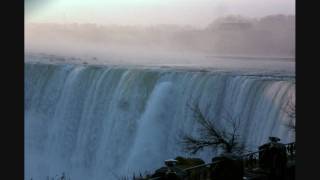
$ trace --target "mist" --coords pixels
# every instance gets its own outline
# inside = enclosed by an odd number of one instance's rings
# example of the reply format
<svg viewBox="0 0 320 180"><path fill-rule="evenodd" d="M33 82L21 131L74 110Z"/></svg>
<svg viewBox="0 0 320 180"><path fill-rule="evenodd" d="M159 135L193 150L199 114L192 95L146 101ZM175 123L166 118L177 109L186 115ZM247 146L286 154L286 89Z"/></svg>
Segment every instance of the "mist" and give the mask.
<svg viewBox="0 0 320 180"><path fill-rule="evenodd" d="M195 63L199 62L200 57L226 56L249 57L270 57L295 58L295 2L291 0L262 0L258 1L246 0L217 0L213 1L205 0L130 0L111 0L105 1L89 0L58 0L54 1L50 0L41 1L35 0L26 1L25 46L25 54L39 53L68 56L79 58L96 59L110 62L111 58L114 63L155 63L155 61L168 62L172 63L176 61L185 63L189 61Z"/></svg>
<svg viewBox="0 0 320 180"><path fill-rule="evenodd" d="M130 25L149 26L161 24L174 24L182 26L189 25L202 28L206 26L213 20L219 17L234 14L252 18L259 18L273 14L295 14L295 0L260 0L256 1L250 0L103 0L26 0L26 13L29 17L25 18L27 22L62 23L91 23L103 25L109 25L113 24L122 25Z"/></svg>
<svg viewBox="0 0 320 180"><path fill-rule="evenodd" d="M191 26L184 26L163 24L154 26L126 26L114 25L82 24L32 23L26 24L25 31L25 47L26 53L47 53L51 54L75 56L81 57L86 56L101 58L122 56L126 55L131 56L140 56L179 55L184 55L189 56L193 54L199 54L209 56L244 56L275 57L294 57L295 53L295 15L272 15L260 18L251 18L231 15L221 17L214 20L204 28L198 28Z"/></svg>

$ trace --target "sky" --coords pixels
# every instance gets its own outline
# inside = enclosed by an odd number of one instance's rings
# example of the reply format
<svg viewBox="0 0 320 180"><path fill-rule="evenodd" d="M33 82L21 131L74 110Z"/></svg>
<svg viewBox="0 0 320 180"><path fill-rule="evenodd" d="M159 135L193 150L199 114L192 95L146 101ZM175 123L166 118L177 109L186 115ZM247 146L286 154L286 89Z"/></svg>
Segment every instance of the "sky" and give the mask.
<svg viewBox="0 0 320 180"><path fill-rule="evenodd" d="M240 15L250 17L260 17L272 14L295 14L295 0L26 0L25 6L26 10L26 22L43 22L66 23L95 23L103 25L111 24L126 25L139 25L146 26L160 24L166 24L189 25L202 27L208 24L218 17L231 14L236 15Z"/></svg>

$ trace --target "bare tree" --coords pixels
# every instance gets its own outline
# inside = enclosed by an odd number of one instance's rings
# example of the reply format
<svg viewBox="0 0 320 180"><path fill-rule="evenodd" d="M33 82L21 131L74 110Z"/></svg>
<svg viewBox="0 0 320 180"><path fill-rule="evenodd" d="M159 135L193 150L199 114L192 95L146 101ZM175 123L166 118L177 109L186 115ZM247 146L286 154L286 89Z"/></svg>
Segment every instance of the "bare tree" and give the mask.
<svg viewBox="0 0 320 180"><path fill-rule="evenodd" d="M238 132L240 124L240 118L234 118L226 111L227 118L222 118L226 122L231 124L231 130L227 130L224 128L218 127L215 123L213 119L207 118L201 110L200 111L199 104L195 106L189 106L192 111L193 111L196 122L200 125L200 128L198 129L199 137L195 137L191 135L187 134L182 135L182 143L185 150L192 153L192 154L196 154L199 150L203 150L205 147L222 148L223 152L242 153L244 149L244 145L240 141Z"/></svg>

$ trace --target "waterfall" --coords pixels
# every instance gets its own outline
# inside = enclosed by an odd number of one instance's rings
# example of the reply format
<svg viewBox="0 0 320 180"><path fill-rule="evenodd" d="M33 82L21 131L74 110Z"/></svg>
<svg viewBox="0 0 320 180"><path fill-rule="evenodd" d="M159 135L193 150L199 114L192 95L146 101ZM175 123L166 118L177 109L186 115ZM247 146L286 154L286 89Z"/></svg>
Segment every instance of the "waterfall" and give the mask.
<svg viewBox="0 0 320 180"><path fill-rule="evenodd" d="M152 171L164 164L163 160L186 154L182 149L179 140L181 133L197 134L197 124L193 117L193 112L187 105L197 103L207 117L216 117L216 123L222 127L227 124L222 117L226 110L240 119L240 134L248 149L256 150L257 146L267 141L269 136L279 136L284 143L294 141L294 135L285 125L288 120L283 108L288 101L295 92L295 81L294 76L247 75L220 71L196 71L159 68L129 68L114 66L90 66L58 64L25 63L25 179L44 179L66 171L72 179L85 180L117 179L122 175L130 175L134 172ZM216 151L208 149L198 155L209 162Z"/></svg>

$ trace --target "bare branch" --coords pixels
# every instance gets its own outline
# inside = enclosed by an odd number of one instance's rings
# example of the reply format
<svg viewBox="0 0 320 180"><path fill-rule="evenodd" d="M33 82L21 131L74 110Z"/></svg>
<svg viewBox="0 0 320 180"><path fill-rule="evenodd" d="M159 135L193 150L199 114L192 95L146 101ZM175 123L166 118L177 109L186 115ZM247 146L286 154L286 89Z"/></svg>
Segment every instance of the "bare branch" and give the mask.
<svg viewBox="0 0 320 180"><path fill-rule="evenodd" d="M238 130L240 126L240 118L233 118L231 114L226 111L226 117L227 117L226 121L230 123L232 128L230 132L223 129L217 126L214 121L206 117L200 109L198 104L194 105L186 104L191 109L194 114L195 121L199 123L200 127L198 130L200 137L198 138L188 135L184 135L182 138L182 142L185 150L194 154L201 150L202 150L206 147L222 148L225 152L233 152L231 151L237 152L243 150L243 144L239 143L239 139Z"/></svg>
<svg viewBox="0 0 320 180"><path fill-rule="evenodd" d="M288 123L285 124L288 128L294 131L295 131L296 121L296 110L295 99L295 95L293 94L291 94L288 99L289 99L287 103L285 105L283 109L289 120Z"/></svg>

